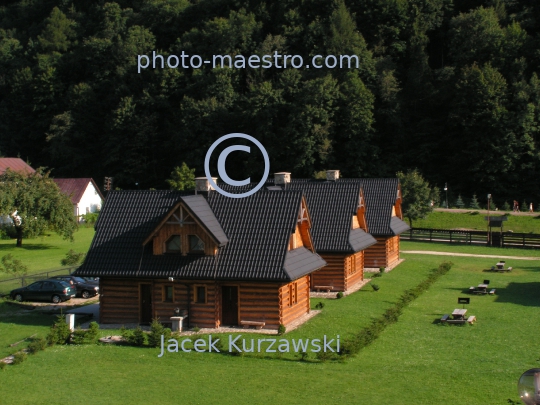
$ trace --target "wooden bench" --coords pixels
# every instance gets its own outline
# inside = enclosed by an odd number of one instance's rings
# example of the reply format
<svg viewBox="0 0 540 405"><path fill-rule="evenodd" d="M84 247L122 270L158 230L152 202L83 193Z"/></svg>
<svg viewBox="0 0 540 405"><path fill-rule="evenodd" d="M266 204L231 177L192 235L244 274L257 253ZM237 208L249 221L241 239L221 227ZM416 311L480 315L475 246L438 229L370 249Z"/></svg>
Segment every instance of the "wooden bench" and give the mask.
<svg viewBox="0 0 540 405"><path fill-rule="evenodd" d="M314 289L318 292L320 292L320 290L327 290L325 291L329 293L333 290L333 286L314 286Z"/></svg>
<svg viewBox="0 0 540 405"><path fill-rule="evenodd" d="M496 291L496 289L491 289L489 292L490 295L494 295Z"/></svg>
<svg viewBox="0 0 540 405"><path fill-rule="evenodd" d="M450 324L463 324L467 321L464 319L459 319L455 320L453 319L451 320L447 320L446 322Z"/></svg>
<svg viewBox="0 0 540 405"><path fill-rule="evenodd" d="M440 323L444 323L448 321L449 316L450 315L447 314L443 315L443 316L440 321L442 322Z"/></svg>
<svg viewBox="0 0 540 405"><path fill-rule="evenodd" d="M242 324L244 328L247 329L251 326L253 326L257 329L261 329L265 326L265 322L251 321L241 321L241 326Z"/></svg>
<svg viewBox="0 0 540 405"><path fill-rule="evenodd" d="M469 316L467 320L467 321L469 324L473 324L476 320L476 317L474 316Z"/></svg>

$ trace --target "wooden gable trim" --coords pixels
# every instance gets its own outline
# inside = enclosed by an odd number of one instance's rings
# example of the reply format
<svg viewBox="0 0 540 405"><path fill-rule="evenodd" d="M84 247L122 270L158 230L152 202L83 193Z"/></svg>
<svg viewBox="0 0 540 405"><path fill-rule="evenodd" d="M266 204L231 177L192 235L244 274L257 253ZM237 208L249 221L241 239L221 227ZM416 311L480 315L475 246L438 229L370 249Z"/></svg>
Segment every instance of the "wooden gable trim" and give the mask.
<svg viewBox="0 0 540 405"><path fill-rule="evenodd" d="M365 232L369 232L365 215L366 209L365 204L365 200L363 190L361 187L360 190L358 204L356 212L356 219L358 223L358 227L365 231ZM353 224L354 222L354 217L353 219Z"/></svg>
<svg viewBox="0 0 540 405"><path fill-rule="evenodd" d="M143 242L143 247L152 240L165 224L169 223L172 224L177 224L181 226L184 224L195 224L199 226L210 238L213 241L219 246L219 242L215 238L207 229L201 222L197 217L187 206L187 205L180 201L168 212L156 227ZM184 217L182 213L180 218L175 214L178 209L183 210L185 210L194 222L184 222L183 219ZM174 216L174 222L170 222L169 219Z"/></svg>
<svg viewBox="0 0 540 405"><path fill-rule="evenodd" d="M300 231L300 235L304 246L311 251L314 252L313 242L310 231L311 225L311 219L307 205L306 200L304 196L302 196L297 223L297 227L298 227Z"/></svg>
<svg viewBox="0 0 540 405"><path fill-rule="evenodd" d="M403 219L402 208L402 197L400 184L398 184L396 199L393 209L393 215L395 212L395 214L398 218Z"/></svg>

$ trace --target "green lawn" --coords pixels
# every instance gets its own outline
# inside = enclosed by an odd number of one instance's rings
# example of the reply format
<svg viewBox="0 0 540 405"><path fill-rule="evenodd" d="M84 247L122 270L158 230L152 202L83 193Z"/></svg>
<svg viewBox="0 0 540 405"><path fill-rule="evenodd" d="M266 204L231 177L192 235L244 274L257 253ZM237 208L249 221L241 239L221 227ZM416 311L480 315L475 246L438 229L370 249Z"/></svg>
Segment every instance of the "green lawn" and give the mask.
<svg viewBox="0 0 540 405"><path fill-rule="evenodd" d="M400 241L400 250L405 251L409 251L420 250L429 251L450 252L472 254L511 256L517 256L540 257L540 249L528 249L506 248L502 248L478 246L454 243L434 243L415 241ZM493 262L490 266L494 264Z"/></svg>
<svg viewBox="0 0 540 405"><path fill-rule="evenodd" d="M426 218L413 221L413 227L418 228L451 229L462 228L474 230L487 230L487 222L484 218L486 214L475 214L472 210L468 213L431 212ZM504 231L512 230L517 233L540 233L540 216L522 216L508 215L508 221L504 222ZM492 215L501 215L505 212L497 212Z"/></svg>
<svg viewBox="0 0 540 405"><path fill-rule="evenodd" d="M376 342L345 363L320 363L203 353L174 353L158 358L158 349L98 345L55 347L31 357L21 365L7 367L1 374L3 403L56 403L68 400L74 404L87 402L90 397L93 403L225 404L271 404L280 403L325 404L342 402L369 404L506 404L508 397L517 401L516 382L523 371L538 366L538 348L535 336L540 304L540 261L519 261L512 273L492 274L480 271L492 264L492 259L453 257L454 267L406 309L398 322L388 327ZM345 336L357 330L382 313L405 289L416 285L446 257L418 255L402 255L408 260L376 281L382 287L378 293L367 288L341 300L325 300L326 305L322 313L298 330L286 335L287 339L339 334ZM477 315L478 323L472 326L443 326L436 320L458 307L456 300L469 287L487 278L497 291L497 296L472 296L468 314ZM14 328L11 324L25 324L25 317L0 325L4 333ZM38 324L22 334L43 331Z"/></svg>
<svg viewBox="0 0 540 405"><path fill-rule="evenodd" d="M65 256L68 251L72 249L77 252L87 252L90 246L94 233L93 227L80 227L74 236L74 242L64 239L54 232L50 232L45 235L32 239L23 239L23 243L22 247L18 248L14 239L8 240L0 240L0 257L11 253L13 257L22 261L29 269L29 275L51 269L62 267L60 262ZM13 277L0 272L0 280Z"/></svg>

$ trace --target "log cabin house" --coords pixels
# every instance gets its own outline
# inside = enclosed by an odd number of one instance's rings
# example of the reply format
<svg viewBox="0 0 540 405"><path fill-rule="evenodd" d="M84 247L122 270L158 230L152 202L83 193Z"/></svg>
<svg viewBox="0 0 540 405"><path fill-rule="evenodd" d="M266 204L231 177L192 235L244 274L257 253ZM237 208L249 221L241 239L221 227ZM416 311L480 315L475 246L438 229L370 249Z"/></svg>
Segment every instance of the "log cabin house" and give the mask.
<svg viewBox="0 0 540 405"><path fill-rule="evenodd" d="M154 317L166 324L177 308L187 311L189 326L214 328L239 325L243 322L264 323L265 328L276 329L282 324L286 326L310 311L309 289L312 273L327 264L315 251L310 231L311 220L305 198L300 191L273 192L266 191L241 199L228 198L212 190L205 178L197 178L197 195L171 191L110 191L96 225L96 233L83 265L76 271L76 275L100 277L100 323L149 323Z"/></svg>
<svg viewBox="0 0 540 405"><path fill-rule="evenodd" d="M364 268L383 268L393 267L399 263L400 234L410 229L408 225L402 220L403 216L401 208L401 188L397 178L340 178L339 170L328 170L326 174L327 180L303 179L290 179L290 185L285 189L301 189L298 184L326 184L331 183L340 184L347 183L360 185L362 190L365 202L364 212L366 221L364 229L375 238L376 243L364 250ZM276 178L268 180L269 185L275 184ZM307 203L311 206L309 197ZM316 245L316 251L320 253Z"/></svg>
<svg viewBox="0 0 540 405"><path fill-rule="evenodd" d="M356 183L316 182L291 182L289 173L276 173L274 177L274 185L283 187L287 190L298 190L304 193L309 206L312 222L311 233L315 250L328 264L323 268L313 273L311 277L311 291L348 291L364 279L364 258L365 250L377 242L368 232L366 217L366 206L362 186Z"/></svg>
<svg viewBox="0 0 540 405"><path fill-rule="evenodd" d="M401 207L402 201L400 184L397 178L361 178L357 179L338 179L337 182L350 182L361 184L365 194L366 204L368 208L366 212L366 220L371 235L376 239L377 243L367 249L366 248L364 266L367 268L384 268L393 267L399 263L400 239L399 235L411 228L402 220L403 216Z"/></svg>

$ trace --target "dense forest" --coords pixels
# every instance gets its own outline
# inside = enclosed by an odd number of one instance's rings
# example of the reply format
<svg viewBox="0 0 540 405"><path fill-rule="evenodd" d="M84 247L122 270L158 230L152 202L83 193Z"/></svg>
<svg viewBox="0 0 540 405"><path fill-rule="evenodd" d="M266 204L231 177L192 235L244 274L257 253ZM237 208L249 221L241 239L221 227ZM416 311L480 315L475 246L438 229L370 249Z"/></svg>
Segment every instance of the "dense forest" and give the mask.
<svg viewBox="0 0 540 405"><path fill-rule="evenodd" d="M104 176L114 176L114 185L123 188L164 188L173 168L184 162L202 176L204 154L216 138L235 131L254 135L268 149L272 171L291 171L295 177L305 177L326 169L341 169L343 176L393 176L399 170L418 168L431 183L441 188L448 183L451 196L493 193L496 204L515 199L540 202L540 2L536 0L297 0L266 1L244 0L148 0L107 2L91 0L5 0L0 8L0 155L21 157L33 165L52 168L54 177L94 177L100 185ZM255 69L251 68L145 69L138 73L136 56L154 51L166 56L185 52L211 59L214 54L244 55L297 54L307 58L314 55L359 55L359 69ZM256 155L239 154L229 173L242 180L245 172L261 165Z"/></svg>

